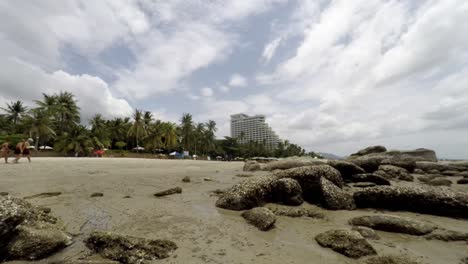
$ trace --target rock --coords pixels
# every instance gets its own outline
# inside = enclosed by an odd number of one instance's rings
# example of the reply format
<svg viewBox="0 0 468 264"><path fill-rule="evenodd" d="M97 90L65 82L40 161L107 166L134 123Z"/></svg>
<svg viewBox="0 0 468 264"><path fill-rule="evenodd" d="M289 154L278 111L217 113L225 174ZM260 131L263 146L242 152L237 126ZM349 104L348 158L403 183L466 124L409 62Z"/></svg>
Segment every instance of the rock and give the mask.
<svg viewBox="0 0 468 264"><path fill-rule="evenodd" d="M395 255L388 255L386 256L377 256L366 259L365 264L420 264L420 262L414 260L407 256Z"/></svg>
<svg viewBox="0 0 468 264"><path fill-rule="evenodd" d="M353 163L362 168L368 173L372 173L376 171L380 165L382 161L383 160L387 158L384 156L369 156L365 155L367 156L359 156L356 158L350 159L349 161L353 162Z"/></svg>
<svg viewBox="0 0 468 264"><path fill-rule="evenodd" d="M343 181L339 172L335 169L328 165L316 165L318 166L301 167L275 172L270 175L259 176L247 179L233 186L223 194L221 196L216 203L217 207L234 210L245 210L260 206L269 201L272 201L273 182L283 178L290 178L299 182L303 192L303 198L311 202L320 202L322 197L319 182L322 176L334 183L339 187L343 187Z"/></svg>
<svg viewBox="0 0 468 264"><path fill-rule="evenodd" d="M44 209L33 205L22 199L15 198L8 196L0 197L0 260L5 259L37 259L52 254L63 246L56 239L60 238L55 234L64 234L61 230L63 227L57 225L57 219ZM59 243L59 246L55 247L55 243Z"/></svg>
<svg viewBox="0 0 468 264"><path fill-rule="evenodd" d="M449 164L437 162L427 161L417 161L416 164L416 168L420 169L429 173L435 174L439 174L442 171L451 170L455 170L457 169L453 166Z"/></svg>
<svg viewBox="0 0 468 264"><path fill-rule="evenodd" d="M320 179L323 177L334 183L336 185L341 188L345 185L339 171L328 165L318 165L316 166L312 166L295 168L276 172L272 174L278 178L291 178L297 180L301 186L303 191L303 198L307 201L314 203L319 203L322 199L321 195L321 191L319 183Z"/></svg>
<svg viewBox="0 0 468 264"><path fill-rule="evenodd" d="M358 152L351 154L351 156L362 156L373 153L380 153L385 152L388 150L383 146L371 146L364 149L358 151Z"/></svg>
<svg viewBox="0 0 468 264"><path fill-rule="evenodd" d="M187 182L191 182L191 180L189 176L185 176L182 180L182 182L189 183Z"/></svg>
<svg viewBox="0 0 468 264"><path fill-rule="evenodd" d="M401 151L400 153L404 156L413 157L419 160L428 161L437 162L438 159L437 159L435 151L428 149L423 148L419 148L419 149L407 151Z"/></svg>
<svg viewBox="0 0 468 264"><path fill-rule="evenodd" d="M17 236L9 243L8 250L9 258L13 259L36 260L49 256L71 244L71 237L59 230L52 228L36 228L22 225L16 228Z"/></svg>
<svg viewBox="0 0 468 264"><path fill-rule="evenodd" d="M51 197L58 196L62 194L61 192L43 192L45 193L35 194L37 195L28 196L24 197L24 199L28 199L41 198L46 198Z"/></svg>
<svg viewBox="0 0 468 264"><path fill-rule="evenodd" d="M375 250L365 239L359 232L346 230L331 230L320 234L315 237L315 240L323 247L331 248L333 250L348 257L354 258L358 258L371 255L376 255L377 253Z"/></svg>
<svg viewBox="0 0 468 264"><path fill-rule="evenodd" d="M204 181L214 181L210 178L204 177L206 178L203 178Z"/></svg>
<svg viewBox="0 0 468 264"><path fill-rule="evenodd" d="M373 182L356 182L358 183L354 183L353 182L352 187L359 188L365 188L377 186L377 184Z"/></svg>
<svg viewBox="0 0 468 264"><path fill-rule="evenodd" d="M356 217L350 220L349 223L354 226L363 226L371 228L376 230L380 230L390 232L401 233L420 236L421 235L425 235L435 230L437 226L423 222L411 219L401 217L397 216L387 215L373 215L367 216Z"/></svg>
<svg viewBox="0 0 468 264"><path fill-rule="evenodd" d="M398 167L391 165L380 165L378 169L374 174L383 177L387 179L396 179L408 181L413 181L414 178L409 173L406 169Z"/></svg>
<svg viewBox="0 0 468 264"><path fill-rule="evenodd" d="M0 196L7 196L10 194L7 192L0 192Z"/></svg>
<svg viewBox="0 0 468 264"><path fill-rule="evenodd" d="M269 210L268 208L262 207L257 207L252 209L251 209L242 213L242 217L248 221L251 224L255 226L260 230L263 231L267 231L273 227L276 221L276 217L274 213Z"/></svg>
<svg viewBox="0 0 468 264"><path fill-rule="evenodd" d="M302 189L300 185L296 180L289 178L283 178L272 182L272 201L280 203L287 205L301 205L304 201L302 197Z"/></svg>
<svg viewBox="0 0 468 264"><path fill-rule="evenodd" d="M180 187L176 187L172 188L162 191L155 193L154 196L159 197L175 194L182 193L182 188Z"/></svg>
<svg viewBox="0 0 468 264"><path fill-rule="evenodd" d="M449 186L453 183L450 180L441 178L435 178L426 182L425 183L425 184L433 186Z"/></svg>
<svg viewBox="0 0 468 264"><path fill-rule="evenodd" d="M462 259L460 261L461 264L468 264L468 257L466 257Z"/></svg>
<svg viewBox="0 0 468 264"><path fill-rule="evenodd" d="M447 176L454 176L460 173L458 171L450 170L445 170L447 171L442 171L441 174Z"/></svg>
<svg viewBox="0 0 468 264"><path fill-rule="evenodd" d="M324 177L322 177L320 181L320 185L322 194L322 203L325 208L333 210L351 210L355 209L354 200L352 194L345 191L335 185Z"/></svg>
<svg viewBox="0 0 468 264"><path fill-rule="evenodd" d="M356 190L354 193L354 200L358 208L378 208L392 210L399 210L445 216L468 218L468 194L461 192L453 192L447 189L418 186L411 187L407 186L380 186Z"/></svg>
<svg viewBox="0 0 468 264"><path fill-rule="evenodd" d="M270 162L264 165L265 166L261 169L268 171L279 170L283 170L301 167L305 166L309 166L322 165L326 164L326 162L321 160L310 159L300 158L287 158L282 160L274 161Z"/></svg>
<svg viewBox="0 0 468 264"><path fill-rule="evenodd" d="M352 175L365 173L364 169L351 162L346 161L342 160L328 160L327 164L338 170L343 178L343 179L347 179L351 177Z"/></svg>
<svg viewBox="0 0 468 264"><path fill-rule="evenodd" d="M256 171L261 170L261 164L259 162L255 161L246 161L243 168L244 171Z"/></svg>
<svg viewBox="0 0 468 264"><path fill-rule="evenodd" d="M391 185L390 181L387 179L381 176L375 174L369 173L365 173L363 174L357 174L352 176L350 180L353 182L371 182L377 185Z"/></svg>
<svg viewBox="0 0 468 264"><path fill-rule="evenodd" d="M216 203L216 206L221 208L233 210L244 210L259 206L268 201L271 200L272 184L277 178L270 175L263 176L259 176L247 179L233 186L222 194Z"/></svg>
<svg viewBox="0 0 468 264"><path fill-rule="evenodd" d="M464 178L459 180L458 179L457 184L468 184L468 178Z"/></svg>
<svg viewBox="0 0 468 264"><path fill-rule="evenodd" d="M120 235L108 232L93 232L84 242L87 247L103 257L120 262L125 264L144 263L154 260L167 258L177 249L177 245L173 242L168 240L151 240L142 238L130 237Z"/></svg>
<svg viewBox="0 0 468 264"><path fill-rule="evenodd" d="M235 175L238 177L245 178L254 176L254 174L250 173L243 173Z"/></svg>
<svg viewBox="0 0 468 264"><path fill-rule="evenodd" d="M123 198L127 199L132 197L129 195L127 195L123 197Z"/></svg>
<svg viewBox="0 0 468 264"><path fill-rule="evenodd" d="M436 230L429 234L425 236L426 239L433 240L440 240L449 242L450 241L464 241L468 242L468 233L465 233L454 231L442 229L436 229Z"/></svg>
<svg viewBox="0 0 468 264"><path fill-rule="evenodd" d="M368 227L362 226L354 226L353 225L352 230L359 232L364 238L374 240L379 240L380 238L376 232L372 229Z"/></svg>
<svg viewBox="0 0 468 264"><path fill-rule="evenodd" d="M434 175L430 174L432 175L427 175L419 177L418 176L418 180L424 183L426 183L437 178L437 175ZM441 174L440 176L442 176Z"/></svg>
<svg viewBox="0 0 468 264"><path fill-rule="evenodd" d="M392 158L387 158L382 160L381 163L381 165L390 165L404 169L409 172L412 173L413 173L416 167L416 161L412 158L406 158L394 157L390 157Z"/></svg>
<svg viewBox="0 0 468 264"><path fill-rule="evenodd" d="M421 169L415 169L413 173L416 174L425 174L426 172Z"/></svg>
<svg viewBox="0 0 468 264"><path fill-rule="evenodd" d="M298 217L308 217L318 219L326 219L325 215L313 209L299 206L289 206L274 204L267 204L265 207L272 211L275 215L279 216Z"/></svg>
<svg viewBox="0 0 468 264"><path fill-rule="evenodd" d="M98 192L94 192L96 193L93 193L89 196L92 197L103 197L104 195L105 194Z"/></svg>
<svg viewBox="0 0 468 264"><path fill-rule="evenodd" d="M464 172L459 172L457 176L463 177L466 178L468 177L468 171L462 171ZM0 194L1 196L1 192Z"/></svg>

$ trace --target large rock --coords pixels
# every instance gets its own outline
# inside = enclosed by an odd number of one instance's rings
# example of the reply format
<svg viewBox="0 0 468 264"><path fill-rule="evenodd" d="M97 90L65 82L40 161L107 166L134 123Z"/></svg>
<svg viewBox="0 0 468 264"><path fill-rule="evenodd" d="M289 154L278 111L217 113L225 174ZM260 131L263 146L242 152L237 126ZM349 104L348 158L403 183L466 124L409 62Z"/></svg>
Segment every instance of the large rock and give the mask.
<svg viewBox="0 0 468 264"><path fill-rule="evenodd" d="M336 185L341 188L345 185L339 171L328 165L318 165L316 166L312 166L295 168L276 172L272 174L278 178L291 178L297 180L300 184L303 191L303 195L304 199L312 203L317 203L321 201L321 191L319 183L320 179L323 177L334 183Z"/></svg>
<svg viewBox="0 0 468 264"><path fill-rule="evenodd" d="M322 203L325 208L333 210L351 210L355 209L354 200L352 194L345 191L335 185L324 177L322 177L320 181L320 185L322 194Z"/></svg>
<svg viewBox="0 0 468 264"><path fill-rule="evenodd" d="M390 181L387 179L381 176L375 174L369 173L366 173L362 174L358 174L354 175L349 179L353 182L369 182L373 183L377 185L391 185Z"/></svg>
<svg viewBox="0 0 468 264"><path fill-rule="evenodd" d="M468 178L464 178L459 180L458 179L457 184L468 184Z"/></svg>
<svg viewBox="0 0 468 264"><path fill-rule="evenodd" d="M307 158L286 158L288 159L284 159L267 163L261 168L264 170L269 171L278 170L282 170L300 167L307 166L323 165L327 163L325 161Z"/></svg>
<svg viewBox="0 0 468 264"><path fill-rule="evenodd" d="M370 188L360 189L354 192L355 203L358 208L379 208L393 210L400 210L445 216L468 218L468 194L460 192L453 192L449 190L440 188L416 186L418 187L398 186L379 186Z"/></svg>
<svg viewBox="0 0 468 264"><path fill-rule="evenodd" d="M333 250L348 257L354 258L358 258L371 255L375 255L377 254L375 250L365 239L359 232L347 230L331 230L320 234L315 237L315 240L323 247L331 248Z"/></svg>
<svg viewBox="0 0 468 264"><path fill-rule="evenodd" d="M142 263L147 263L152 260L163 259L168 257L177 249L177 245L173 242L168 240L152 240L141 238L123 236L109 232L93 232L84 242L87 247L103 257L123 263L127 264Z"/></svg>
<svg viewBox="0 0 468 264"><path fill-rule="evenodd" d="M222 194L216 203L216 206L221 208L233 210L243 210L250 209L254 207L260 206L264 203L271 200L272 188L272 183L278 179L273 176L269 175L265 175L247 179L233 186Z"/></svg>
<svg viewBox="0 0 468 264"><path fill-rule="evenodd" d="M443 171L454 170L458 170L458 167L452 165L448 163L437 162L431 161L417 161L416 164L416 168L424 171L428 173L438 174Z"/></svg>
<svg viewBox="0 0 468 264"><path fill-rule="evenodd" d="M366 173L371 173L376 171L380 165L383 160L387 158L386 156L376 156L366 155L364 156L359 156L355 158L352 157L348 160L351 162L364 169Z"/></svg>
<svg viewBox="0 0 468 264"><path fill-rule="evenodd" d="M343 179L345 180L351 177L352 175L365 173L364 169L351 162L346 161L342 160L329 160L327 164L331 166L339 171Z"/></svg>
<svg viewBox="0 0 468 264"><path fill-rule="evenodd" d="M304 198L310 202L317 203L321 201L322 195L319 183L321 178L323 177L329 180L339 187L343 187L343 181L339 172L329 165L318 165L316 166L302 167L278 171L270 175L260 176L247 179L233 186L220 196L216 204L217 207L234 210L244 210L263 205L266 202L273 201L273 183L280 179L289 178L296 180L300 185L302 189Z"/></svg>
<svg viewBox="0 0 468 264"><path fill-rule="evenodd" d="M426 239L433 240L452 241L464 241L468 242L468 233L466 233L455 231L443 229L439 228L441 229L437 229L433 232L425 236Z"/></svg>
<svg viewBox="0 0 468 264"><path fill-rule="evenodd" d="M0 260L5 259L36 259L51 255L64 246L68 245L68 241L65 243L59 239L59 234L63 235L62 238L67 236L61 231L63 227L57 225L57 218L49 214L47 210L37 207L22 199L14 198L8 196L0 197ZM38 230L39 227L45 230Z"/></svg>
<svg viewBox="0 0 468 264"><path fill-rule="evenodd" d="M8 250L9 258L15 259L34 260L40 259L48 256L62 249L71 244L71 237L62 231L51 227L33 227L20 225L16 228L17 236L9 243Z"/></svg>
<svg viewBox="0 0 468 264"><path fill-rule="evenodd" d="M289 178L283 178L272 182L272 201L280 203L287 205L299 205L303 203L302 193L302 189L300 185L296 180Z"/></svg>
<svg viewBox="0 0 468 264"><path fill-rule="evenodd" d="M452 185L452 182L450 180L442 178L435 178L431 180L424 182L428 185L435 186L448 186Z"/></svg>
<svg viewBox="0 0 468 264"><path fill-rule="evenodd" d="M261 170L261 164L259 162L255 161L246 161L243 168L244 171L254 171Z"/></svg>
<svg viewBox="0 0 468 264"><path fill-rule="evenodd" d="M417 160L428 161L437 162L437 157L435 151L428 149L422 148L418 148L420 149L405 151L401 151L401 154L405 156L412 157L413 157Z"/></svg>
<svg viewBox="0 0 468 264"><path fill-rule="evenodd" d="M378 169L374 174L381 176L387 179L396 179L408 181L413 181L414 178L409 173L406 169L399 167L391 165L380 165Z"/></svg>
<svg viewBox="0 0 468 264"><path fill-rule="evenodd" d="M169 195L182 193L182 188L180 187L175 187L166 190L155 193L154 196L159 197L165 196Z"/></svg>
<svg viewBox="0 0 468 264"><path fill-rule="evenodd" d="M363 226L371 228L376 230L380 230L390 232L402 233L407 234L420 236L421 235L425 235L435 230L437 227L431 224L411 219L401 217L397 216L387 215L371 215L369 216L364 216L352 218L349 222L350 224L356 226Z"/></svg>
<svg viewBox="0 0 468 264"><path fill-rule="evenodd" d="M372 229L368 227L362 226L354 226L353 225L352 230L359 232L364 238L372 240L379 240L380 238L378 234Z"/></svg>
<svg viewBox="0 0 468 264"><path fill-rule="evenodd" d="M351 154L351 156L363 156L369 154L376 153L380 153L385 152L388 150L383 146L371 146L364 149L358 151L358 152Z"/></svg>
<svg viewBox="0 0 468 264"><path fill-rule="evenodd" d="M276 217L274 213L267 208L263 207L257 207L246 211L242 213L242 217L248 221L246 222L248 222L256 227L260 230L263 231L267 231L273 227L276 221Z"/></svg>

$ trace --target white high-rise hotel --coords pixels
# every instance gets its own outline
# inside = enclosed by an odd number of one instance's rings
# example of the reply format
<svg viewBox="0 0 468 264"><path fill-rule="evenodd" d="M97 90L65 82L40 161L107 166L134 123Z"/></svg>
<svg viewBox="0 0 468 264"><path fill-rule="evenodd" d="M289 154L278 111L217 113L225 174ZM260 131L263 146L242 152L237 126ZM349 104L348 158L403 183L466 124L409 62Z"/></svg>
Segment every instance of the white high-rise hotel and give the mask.
<svg viewBox="0 0 468 264"><path fill-rule="evenodd" d="M237 138L239 143L247 143L251 141L260 143L264 144L267 148L271 149L275 149L280 141L279 137L265 121L265 116L263 115L248 116L248 115L240 113L240 114L231 115L231 137Z"/></svg>

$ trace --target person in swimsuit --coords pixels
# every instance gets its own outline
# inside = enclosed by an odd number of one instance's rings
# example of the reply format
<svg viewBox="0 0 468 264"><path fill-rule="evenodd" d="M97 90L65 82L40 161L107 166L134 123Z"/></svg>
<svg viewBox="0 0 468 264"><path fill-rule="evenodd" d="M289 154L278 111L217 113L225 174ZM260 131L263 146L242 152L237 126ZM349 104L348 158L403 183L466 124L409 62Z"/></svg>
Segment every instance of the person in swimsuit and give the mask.
<svg viewBox="0 0 468 264"><path fill-rule="evenodd" d="M31 155L29 147L30 147L30 143L29 142L31 141L27 140L29 141L24 141L23 146L23 150L22 155L23 157L27 157L27 158L30 164L31 160L31 156L30 158Z"/></svg>
<svg viewBox="0 0 468 264"><path fill-rule="evenodd" d="M7 142L9 141L5 142L1 145L0 150L0 154L4 157L5 161L5 163L8 163L9 147L9 142Z"/></svg>
<svg viewBox="0 0 468 264"><path fill-rule="evenodd" d="M21 142L17 143L15 150L14 149L15 158L14 162L17 163L18 163L19 160L22 156L22 152L23 154L25 140L23 139L22 138Z"/></svg>

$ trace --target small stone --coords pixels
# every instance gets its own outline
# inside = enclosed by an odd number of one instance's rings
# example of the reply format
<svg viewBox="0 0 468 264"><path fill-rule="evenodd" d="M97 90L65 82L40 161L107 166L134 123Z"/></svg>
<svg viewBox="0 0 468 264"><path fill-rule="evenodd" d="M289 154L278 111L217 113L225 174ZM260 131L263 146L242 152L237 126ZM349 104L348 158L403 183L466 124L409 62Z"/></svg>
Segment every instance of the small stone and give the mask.
<svg viewBox="0 0 468 264"><path fill-rule="evenodd" d="M250 173L242 173L238 174L235 176L243 178L250 177L254 176L254 174Z"/></svg>
<svg viewBox="0 0 468 264"><path fill-rule="evenodd" d="M89 196L92 197L103 197L104 195L105 194L98 192L94 192L96 193L93 193Z"/></svg>
<svg viewBox="0 0 468 264"><path fill-rule="evenodd" d="M185 183L190 182L191 182L191 180L189 176L185 176L182 180L182 182L187 182Z"/></svg>
<svg viewBox="0 0 468 264"><path fill-rule="evenodd" d="M459 180L458 179L457 184L468 184L468 178L464 178Z"/></svg>
<svg viewBox="0 0 468 264"><path fill-rule="evenodd" d="M169 189L159 192L155 193L154 196L159 197L175 194L180 193L182 193L182 188L180 187L176 187L174 188Z"/></svg>
<svg viewBox="0 0 468 264"><path fill-rule="evenodd" d="M0 196L7 196L10 194L7 192L0 192Z"/></svg>
<svg viewBox="0 0 468 264"><path fill-rule="evenodd" d="M123 198L127 199L132 197L129 195L127 195L123 197Z"/></svg>
<svg viewBox="0 0 468 264"><path fill-rule="evenodd" d="M428 184L426 185L437 186L449 186L453 183L450 180L441 178L436 178L424 183Z"/></svg>
<svg viewBox="0 0 468 264"><path fill-rule="evenodd" d="M368 258L365 262L365 264L420 264L420 263L406 256L402 256L398 255L399 256L394 255L391 255L387 256L379 256Z"/></svg>
<svg viewBox="0 0 468 264"><path fill-rule="evenodd" d="M210 178L203 178L204 181L214 181Z"/></svg>

